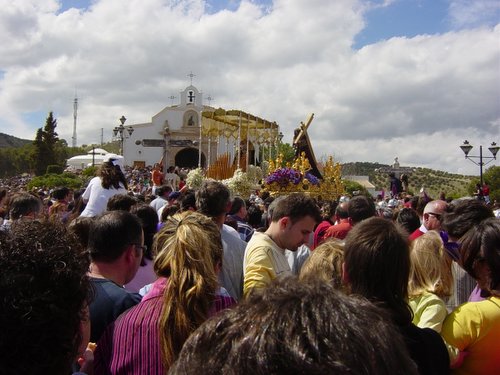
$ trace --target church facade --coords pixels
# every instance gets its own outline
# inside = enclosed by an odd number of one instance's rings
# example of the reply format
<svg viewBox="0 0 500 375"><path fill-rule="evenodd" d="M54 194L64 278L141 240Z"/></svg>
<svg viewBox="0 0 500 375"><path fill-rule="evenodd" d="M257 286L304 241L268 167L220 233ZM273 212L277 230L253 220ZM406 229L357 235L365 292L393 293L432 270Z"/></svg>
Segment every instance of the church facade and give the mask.
<svg viewBox="0 0 500 375"><path fill-rule="evenodd" d="M209 106L203 105L202 93L194 86L190 85L180 93L180 103L166 107L152 117L151 122L147 123L133 124L125 127L134 129L131 134L127 133L123 140L124 165L141 167L153 165L163 160L164 169L170 166L174 166L191 168L198 167L207 168L219 159L223 155L233 163L238 163L238 167L244 168L250 164L256 164L266 157L265 151L276 145L279 133L279 127L276 123L265 120L239 110L227 110L220 108L216 109Z"/></svg>

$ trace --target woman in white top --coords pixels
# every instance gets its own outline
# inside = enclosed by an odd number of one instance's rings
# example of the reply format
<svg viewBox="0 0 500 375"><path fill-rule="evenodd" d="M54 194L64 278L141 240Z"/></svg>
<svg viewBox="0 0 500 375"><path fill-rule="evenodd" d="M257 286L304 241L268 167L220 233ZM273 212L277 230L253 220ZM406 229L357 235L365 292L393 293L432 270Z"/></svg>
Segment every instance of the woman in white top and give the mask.
<svg viewBox="0 0 500 375"><path fill-rule="evenodd" d="M117 159L110 158L110 159L102 164L97 177L94 177L89 183L82 196L86 206L80 216L87 217L93 217L99 215L105 211L109 199L116 194L127 194L128 190L126 179L121 169Z"/></svg>

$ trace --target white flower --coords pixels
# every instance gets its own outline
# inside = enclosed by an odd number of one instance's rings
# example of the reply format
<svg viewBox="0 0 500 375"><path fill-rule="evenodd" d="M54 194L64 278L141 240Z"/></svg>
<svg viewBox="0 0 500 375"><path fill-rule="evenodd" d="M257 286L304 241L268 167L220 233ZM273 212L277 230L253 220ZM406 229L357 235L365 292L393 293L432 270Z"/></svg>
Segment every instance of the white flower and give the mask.
<svg viewBox="0 0 500 375"><path fill-rule="evenodd" d="M195 190L200 188L202 184L205 177L204 174L203 169L199 168L197 168L192 170L187 174L186 183L188 187Z"/></svg>

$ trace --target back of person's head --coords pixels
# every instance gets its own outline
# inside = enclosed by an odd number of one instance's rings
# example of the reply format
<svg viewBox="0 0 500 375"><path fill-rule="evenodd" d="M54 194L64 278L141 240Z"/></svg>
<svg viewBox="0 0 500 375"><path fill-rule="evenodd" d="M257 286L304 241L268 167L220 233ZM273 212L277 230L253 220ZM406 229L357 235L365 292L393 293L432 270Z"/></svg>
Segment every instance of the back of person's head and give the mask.
<svg viewBox="0 0 500 375"><path fill-rule="evenodd" d="M315 248L315 249L305 262L301 269L299 278L302 280L308 280L312 278L318 278L332 284L337 289L342 289L342 273L343 253L344 243L334 239L330 239Z"/></svg>
<svg viewBox="0 0 500 375"><path fill-rule="evenodd" d="M63 200L70 193L70 189L67 187L59 187L53 190L52 195L53 199L58 200Z"/></svg>
<svg viewBox="0 0 500 375"><path fill-rule="evenodd" d="M0 373L4 375L30 374L37 375L48 374L65 375L70 373L72 363L80 353L83 337L80 328L81 323L87 319L86 308L91 296L90 282L87 273L89 265L88 257L83 251L77 239L68 233L65 226L47 221L28 221L21 225L13 227L10 233L0 233L0 293L2 300L0 307Z"/></svg>
<svg viewBox="0 0 500 375"><path fill-rule="evenodd" d="M228 214L233 215L240 211L242 207L246 207L246 203L245 202L241 197L237 196L233 198L231 202L231 207L228 213Z"/></svg>
<svg viewBox="0 0 500 375"><path fill-rule="evenodd" d="M271 222L277 222L284 217L289 217L292 223L292 224L305 217L310 216L317 222L321 222L321 212L315 201L304 194L300 193L293 193L277 201L272 211Z"/></svg>
<svg viewBox="0 0 500 375"><path fill-rule="evenodd" d="M254 228L258 228L261 226L262 222L262 217L263 213L260 207L256 204L252 204L248 206L247 213L247 220L248 224L252 226Z"/></svg>
<svg viewBox="0 0 500 375"><path fill-rule="evenodd" d="M230 191L223 183L213 180L205 180L200 188L196 193L196 205L199 212L205 215L213 218L218 217L226 213L230 199Z"/></svg>
<svg viewBox="0 0 500 375"><path fill-rule="evenodd" d="M348 214L351 219L352 223L358 223L368 218L375 216L376 212L375 206L373 201L367 198L366 196L361 195L354 197L349 201L347 211L348 209Z"/></svg>
<svg viewBox="0 0 500 375"><path fill-rule="evenodd" d="M98 173L101 179L101 184L103 188L108 189L113 188L118 189L121 183L125 189L129 189L124 175L117 159L110 159L102 163Z"/></svg>
<svg viewBox="0 0 500 375"><path fill-rule="evenodd" d="M410 267L409 290L409 297L419 296L426 292L433 293L443 299L451 295L453 284L453 276L451 270L451 258L447 256L439 233L435 231L429 231L412 241L411 245L410 254L411 267Z"/></svg>
<svg viewBox="0 0 500 375"><path fill-rule="evenodd" d="M377 303L390 310L397 324L409 324L412 319L412 313L406 302L408 295L408 286L410 266L409 247L406 233L394 223L378 217L374 217L362 221L350 231L345 240L344 257L344 279L352 293L361 295Z"/></svg>
<svg viewBox="0 0 500 375"><path fill-rule="evenodd" d="M140 202L134 197L128 194L116 194L109 198L107 205L107 211L112 211L119 210L130 211L132 207Z"/></svg>
<svg viewBox="0 0 500 375"><path fill-rule="evenodd" d="M325 201L321 206L321 215L323 220L331 221L332 217L336 214L336 208L338 207L338 203L337 202L333 200L328 200L330 201Z"/></svg>
<svg viewBox="0 0 500 375"><path fill-rule="evenodd" d="M489 218L494 217L492 210L482 201L475 199L461 199L452 202L448 207L446 212L443 215L441 219L441 228L447 232L449 236L457 240L461 237L472 227Z"/></svg>
<svg viewBox="0 0 500 375"><path fill-rule="evenodd" d="M400 209L397 213L396 222L399 224L410 234L420 227L421 223L420 224L420 219L416 211L411 208L405 207Z"/></svg>
<svg viewBox="0 0 500 375"><path fill-rule="evenodd" d="M195 211L196 209L196 200L195 191L193 190L186 190L182 195L180 201L180 210L181 212L188 211Z"/></svg>
<svg viewBox="0 0 500 375"><path fill-rule="evenodd" d="M427 204L428 202L429 204L430 198L427 196L419 196L416 205L415 209L417 213L420 217L423 216L424 209Z"/></svg>
<svg viewBox="0 0 500 375"><path fill-rule="evenodd" d="M217 270L222 266L222 244L220 230L213 220L206 216L195 212L187 211L174 216L169 217L155 239L155 247L156 257L154 263L154 270L158 276L168 278L168 286L164 294L164 305L159 323L161 338L162 357L166 368L170 366L177 356L187 338L201 323L207 319L218 285Z"/></svg>
<svg viewBox="0 0 500 375"><path fill-rule="evenodd" d="M485 295L492 294L500 298L500 220L496 218L489 218L482 221L477 225L469 230L461 239L460 258L461 263L466 271L477 280L481 289L486 291ZM486 264L487 270L483 269Z"/></svg>
<svg viewBox="0 0 500 375"><path fill-rule="evenodd" d="M177 204L172 204L174 205L165 206L161 212L161 214L160 221L163 223L170 217L180 212L180 206Z"/></svg>
<svg viewBox="0 0 500 375"><path fill-rule="evenodd" d="M83 248L86 250L88 245L89 237L93 223L94 223L94 217L84 217L80 216L72 220L68 225L68 230L76 236L79 240Z"/></svg>
<svg viewBox="0 0 500 375"><path fill-rule="evenodd" d="M126 250L130 244L141 244L143 230L139 218L127 211L117 210L119 211L109 211L96 218L92 227L89 238L88 248L93 262L98 262L111 263L119 258Z"/></svg>
<svg viewBox="0 0 500 375"><path fill-rule="evenodd" d="M349 216L348 209L348 202L344 202L339 204L338 204L335 210L335 215L340 219L347 219Z"/></svg>
<svg viewBox="0 0 500 375"><path fill-rule="evenodd" d="M31 194L27 193L18 193L11 198L9 204L9 215L11 220L17 220L27 216L36 216L41 212L43 205L42 201L37 197Z"/></svg>
<svg viewBox="0 0 500 375"><path fill-rule="evenodd" d="M172 192L172 187L168 185L163 185L156 188L156 195L161 197L165 197L169 195L168 194Z"/></svg>
<svg viewBox="0 0 500 375"><path fill-rule="evenodd" d="M363 298L346 296L336 290L329 284L319 280L303 283L289 277L275 282L261 292L252 294L249 299L207 321L189 337L183 348L178 360L170 370L170 374L203 374L208 375L223 374L270 374L274 375L297 374L346 374L417 374L416 366L410 358L401 336L382 310Z"/></svg>
<svg viewBox="0 0 500 375"><path fill-rule="evenodd" d="M156 234L159 221L158 215L154 208L146 204L137 204L132 207L130 212L138 217L141 223L144 234L144 243L147 247L146 251L144 252L144 256L152 261L153 257L152 252L154 235Z"/></svg>

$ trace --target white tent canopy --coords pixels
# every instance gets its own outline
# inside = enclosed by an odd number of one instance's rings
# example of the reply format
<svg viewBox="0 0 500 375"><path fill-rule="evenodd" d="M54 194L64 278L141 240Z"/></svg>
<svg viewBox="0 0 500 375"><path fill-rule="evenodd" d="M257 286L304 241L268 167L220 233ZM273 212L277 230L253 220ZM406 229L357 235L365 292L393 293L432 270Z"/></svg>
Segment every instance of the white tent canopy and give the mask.
<svg viewBox="0 0 500 375"><path fill-rule="evenodd" d="M110 153L103 149L97 148L89 151L86 155L78 155L71 158L67 160L67 168L71 170L82 170L90 166L95 165L100 165L111 158L116 159L118 164L123 168L123 156L118 155Z"/></svg>

